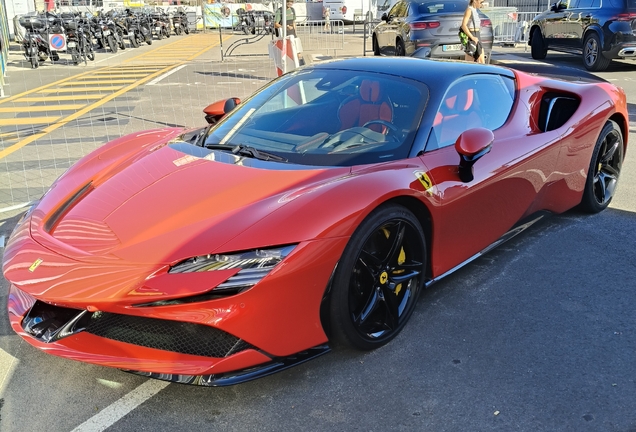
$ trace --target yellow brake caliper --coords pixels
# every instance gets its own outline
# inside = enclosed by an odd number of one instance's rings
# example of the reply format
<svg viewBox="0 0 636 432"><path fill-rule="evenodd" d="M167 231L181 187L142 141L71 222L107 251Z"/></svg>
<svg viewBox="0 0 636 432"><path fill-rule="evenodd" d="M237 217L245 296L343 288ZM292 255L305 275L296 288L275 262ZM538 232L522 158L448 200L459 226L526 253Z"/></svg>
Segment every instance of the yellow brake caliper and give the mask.
<svg viewBox="0 0 636 432"><path fill-rule="evenodd" d="M402 246L398 259L398 264L403 264L406 260L406 255L403 247ZM402 286L401 282L395 288L394 292L396 296L398 295L401 290ZM386 228L382 228L382 230L386 238L388 239L390 234L388 230ZM395 274L399 274L404 272L404 270L398 270L394 271Z"/></svg>

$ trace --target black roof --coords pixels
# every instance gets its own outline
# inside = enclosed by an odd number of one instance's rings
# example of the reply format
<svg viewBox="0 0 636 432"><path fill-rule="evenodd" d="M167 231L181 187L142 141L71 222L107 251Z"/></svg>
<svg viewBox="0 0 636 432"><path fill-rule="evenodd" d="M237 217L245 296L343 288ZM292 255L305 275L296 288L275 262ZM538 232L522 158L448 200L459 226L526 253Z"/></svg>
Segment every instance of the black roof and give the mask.
<svg viewBox="0 0 636 432"><path fill-rule="evenodd" d="M462 76L477 73L493 73L514 78L514 73L509 69L496 66L456 61L443 61L404 57L357 57L335 60L314 65L314 69L340 69L356 71L368 71L398 76L423 82L429 85L448 84Z"/></svg>

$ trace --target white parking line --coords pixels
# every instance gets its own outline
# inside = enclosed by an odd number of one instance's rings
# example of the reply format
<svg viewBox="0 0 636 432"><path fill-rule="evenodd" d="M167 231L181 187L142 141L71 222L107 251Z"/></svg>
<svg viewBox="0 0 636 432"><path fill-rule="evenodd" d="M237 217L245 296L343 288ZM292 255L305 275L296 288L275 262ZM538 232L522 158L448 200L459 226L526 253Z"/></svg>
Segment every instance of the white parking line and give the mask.
<svg viewBox="0 0 636 432"><path fill-rule="evenodd" d="M156 84L168 76L187 66L186 64L185 64L178 67L159 76L153 80L146 84L147 85L154 85Z"/></svg>
<svg viewBox="0 0 636 432"><path fill-rule="evenodd" d="M97 414L75 428L72 432L101 432L111 426L141 404L169 385L169 382L150 379L115 402L102 410Z"/></svg>

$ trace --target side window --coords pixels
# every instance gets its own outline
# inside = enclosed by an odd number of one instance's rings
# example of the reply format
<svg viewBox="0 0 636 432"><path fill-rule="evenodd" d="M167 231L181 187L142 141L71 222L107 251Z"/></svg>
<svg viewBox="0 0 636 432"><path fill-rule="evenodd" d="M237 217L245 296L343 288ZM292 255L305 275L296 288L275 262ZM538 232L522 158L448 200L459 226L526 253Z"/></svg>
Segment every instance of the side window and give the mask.
<svg viewBox="0 0 636 432"><path fill-rule="evenodd" d="M479 127L495 130L503 126L509 116L514 100L515 89L514 80L497 75L476 75L462 78L451 85L444 96L436 114L426 151L453 145L461 133L469 129Z"/></svg>
<svg viewBox="0 0 636 432"><path fill-rule="evenodd" d="M399 16L399 11L401 4L401 2L397 2L390 10L388 14L388 16L393 17Z"/></svg>
<svg viewBox="0 0 636 432"><path fill-rule="evenodd" d="M594 0L578 0L578 2L576 2L576 5L571 5L570 9L571 8L589 8L594 7Z"/></svg>

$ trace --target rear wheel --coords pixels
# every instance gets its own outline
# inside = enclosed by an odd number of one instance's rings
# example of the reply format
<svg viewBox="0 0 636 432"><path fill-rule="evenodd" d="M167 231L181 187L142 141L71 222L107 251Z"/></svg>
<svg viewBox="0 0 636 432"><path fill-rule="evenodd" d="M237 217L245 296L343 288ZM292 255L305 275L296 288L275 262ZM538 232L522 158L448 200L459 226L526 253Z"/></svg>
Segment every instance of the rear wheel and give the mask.
<svg viewBox="0 0 636 432"><path fill-rule="evenodd" d="M377 348L387 343L401 331L412 313L423 284L426 258L426 245L424 233L417 218L407 209L399 205L392 204L381 207L366 218L356 230L345 249L334 276L329 302L331 336L337 342L364 350Z"/></svg>
<svg viewBox="0 0 636 432"><path fill-rule="evenodd" d="M611 62L611 59L605 58L602 54L602 49L598 35L589 32L585 39L583 50L583 58L586 69L593 71L602 71L607 69Z"/></svg>
<svg viewBox="0 0 636 432"><path fill-rule="evenodd" d="M547 52L542 34L541 33L540 29L536 28L535 29L532 35L531 50L531 54L533 59L540 60L545 59Z"/></svg>
<svg viewBox="0 0 636 432"><path fill-rule="evenodd" d="M597 141L593 152L587 177L583 196L580 207L585 211L592 213L597 213L605 209L609 204L613 198L622 166L624 145L622 133L618 124L610 120L605 125L601 132Z"/></svg>
<svg viewBox="0 0 636 432"><path fill-rule="evenodd" d="M396 56L405 56L405 48L404 43L402 40L398 39L396 42Z"/></svg>
<svg viewBox="0 0 636 432"><path fill-rule="evenodd" d="M190 33L189 29L186 25L184 28L184 31L186 35Z"/></svg>

